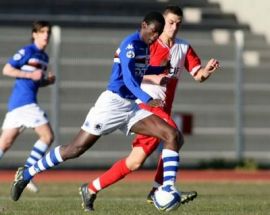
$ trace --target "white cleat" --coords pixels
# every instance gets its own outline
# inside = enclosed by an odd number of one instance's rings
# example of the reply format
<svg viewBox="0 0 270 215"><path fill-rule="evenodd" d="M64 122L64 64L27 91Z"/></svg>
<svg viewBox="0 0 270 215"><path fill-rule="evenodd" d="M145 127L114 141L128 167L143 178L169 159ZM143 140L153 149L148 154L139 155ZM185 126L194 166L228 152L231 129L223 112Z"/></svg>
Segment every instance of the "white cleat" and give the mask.
<svg viewBox="0 0 270 215"><path fill-rule="evenodd" d="M39 191L39 190L36 184L31 180L30 181L27 185L26 188L30 191L36 193Z"/></svg>

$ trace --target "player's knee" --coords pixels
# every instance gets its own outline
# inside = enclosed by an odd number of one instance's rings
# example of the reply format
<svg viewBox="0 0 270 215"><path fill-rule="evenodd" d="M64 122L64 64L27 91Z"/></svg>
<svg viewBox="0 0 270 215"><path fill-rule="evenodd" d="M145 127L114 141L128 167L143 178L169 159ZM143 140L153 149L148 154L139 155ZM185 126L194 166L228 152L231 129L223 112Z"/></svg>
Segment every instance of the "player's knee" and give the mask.
<svg viewBox="0 0 270 215"><path fill-rule="evenodd" d="M168 148L176 151L179 151L182 146L184 143L184 138L182 133L177 129L171 129L170 132L167 133L167 139L164 143L164 148Z"/></svg>
<svg viewBox="0 0 270 215"><path fill-rule="evenodd" d="M142 162L138 161L133 161L135 162L130 163L128 167L131 171L134 171L138 169L142 166Z"/></svg>
<svg viewBox="0 0 270 215"><path fill-rule="evenodd" d="M54 140L54 134L52 132L48 132L48 133L42 135L40 138L43 142L49 145L51 145L51 144Z"/></svg>

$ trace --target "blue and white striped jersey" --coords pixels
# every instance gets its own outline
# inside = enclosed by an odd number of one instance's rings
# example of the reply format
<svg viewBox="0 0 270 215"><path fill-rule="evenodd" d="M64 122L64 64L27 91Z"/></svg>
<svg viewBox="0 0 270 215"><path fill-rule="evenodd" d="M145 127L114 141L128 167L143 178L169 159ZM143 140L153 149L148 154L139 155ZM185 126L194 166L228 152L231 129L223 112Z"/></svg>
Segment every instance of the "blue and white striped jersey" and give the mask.
<svg viewBox="0 0 270 215"><path fill-rule="evenodd" d="M42 50L38 49L35 44L31 44L26 46L21 49L12 57L7 61L11 66L17 69L21 70L25 72L32 72L40 68L44 73L44 77L48 66L49 58L47 54ZM30 79L22 78L16 78L11 95L9 99L8 106L8 111L10 111L21 106L33 103L37 103L37 93L40 86L41 81L34 81Z"/></svg>

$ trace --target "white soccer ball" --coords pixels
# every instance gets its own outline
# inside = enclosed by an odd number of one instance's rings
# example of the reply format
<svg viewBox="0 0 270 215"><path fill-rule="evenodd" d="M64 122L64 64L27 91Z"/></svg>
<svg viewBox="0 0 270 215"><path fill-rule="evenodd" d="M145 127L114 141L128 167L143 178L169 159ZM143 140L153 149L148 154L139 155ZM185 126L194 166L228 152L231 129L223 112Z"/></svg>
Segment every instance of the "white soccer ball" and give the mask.
<svg viewBox="0 0 270 215"><path fill-rule="evenodd" d="M154 193L153 200L153 201L156 208L160 211L167 211L165 212L171 211L176 209L180 206L181 202L181 194L174 186L170 185L163 186L162 184Z"/></svg>

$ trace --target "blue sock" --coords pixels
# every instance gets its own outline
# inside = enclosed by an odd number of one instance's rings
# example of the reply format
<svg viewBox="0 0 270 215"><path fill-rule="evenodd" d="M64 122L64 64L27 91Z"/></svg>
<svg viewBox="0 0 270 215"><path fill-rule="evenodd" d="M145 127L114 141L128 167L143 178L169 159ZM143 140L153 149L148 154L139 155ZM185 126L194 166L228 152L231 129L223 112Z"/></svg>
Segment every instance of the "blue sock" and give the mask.
<svg viewBox="0 0 270 215"><path fill-rule="evenodd" d="M33 165L40 159L44 156L46 151L48 148L48 144L47 144L40 140L38 140L34 145L31 152L30 153L30 154L26 161L25 166L25 167L29 167Z"/></svg>
<svg viewBox="0 0 270 215"><path fill-rule="evenodd" d="M168 149L164 149L162 150L163 168L163 185L174 185L176 181L176 176L179 164L179 154L176 152Z"/></svg>
<svg viewBox="0 0 270 215"><path fill-rule="evenodd" d="M58 165L59 163L63 162L63 160L60 153L60 146L55 147L57 148L52 149L42 158L35 163L35 164L28 168L24 170L23 175L24 180L29 181L38 173L46 170Z"/></svg>

